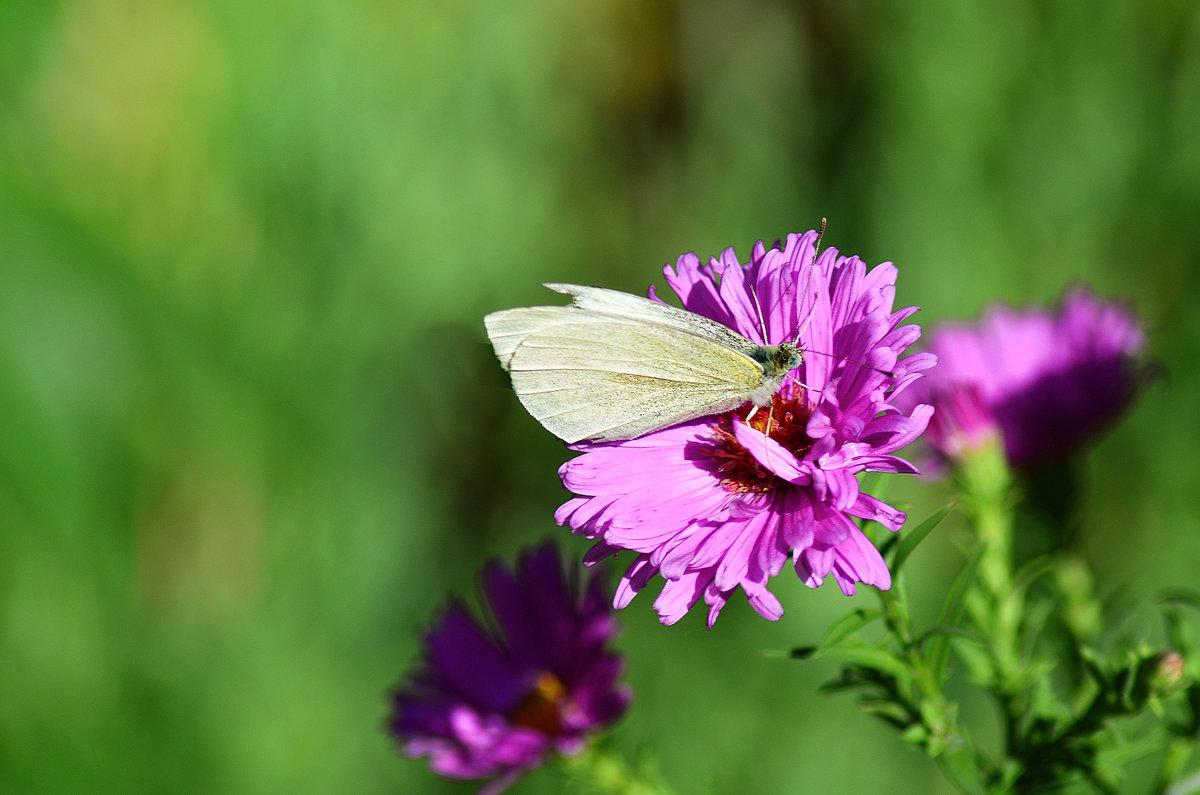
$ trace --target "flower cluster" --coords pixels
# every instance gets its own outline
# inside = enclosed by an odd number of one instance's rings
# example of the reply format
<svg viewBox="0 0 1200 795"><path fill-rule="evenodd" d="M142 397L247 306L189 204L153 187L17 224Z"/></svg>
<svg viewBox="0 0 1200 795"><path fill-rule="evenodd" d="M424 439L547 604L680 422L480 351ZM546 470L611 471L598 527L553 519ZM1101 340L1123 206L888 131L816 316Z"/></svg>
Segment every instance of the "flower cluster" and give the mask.
<svg viewBox="0 0 1200 795"><path fill-rule="evenodd" d="M422 663L394 695L389 730L408 756L428 756L433 771L448 778L493 778L486 791L498 792L526 771L541 764L548 752L571 754L583 749L588 733L619 718L626 711L632 695L617 683L625 663L607 647L617 629L603 584L594 574L585 585L563 571L554 548L547 546L522 557L514 573L495 563L483 572L483 590L494 621L492 630L474 619L461 603L451 602L428 633Z"/></svg>
<svg viewBox="0 0 1200 795"><path fill-rule="evenodd" d="M990 435L1000 434L1009 462L1019 469L1066 458L1082 447L1126 408L1143 379L1144 368L1137 361L1145 340L1134 315L1122 304L1100 300L1083 288L1068 292L1056 313L1035 307L1024 311L998 306L985 313L978 326L948 325L934 330L930 347L938 356L938 366L907 396L910 401L925 401L937 407L937 419L931 424L927 438L941 456L952 461Z"/></svg>
<svg viewBox="0 0 1200 795"><path fill-rule="evenodd" d="M675 623L702 598L709 607L709 628L732 593L740 587L758 613L772 621L783 615L782 605L766 586L790 558L799 577L812 588L832 575L846 594L853 594L857 582L888 589L892 578L881 556L854 520L868 518L894 532L905 522L906 514L859 490L857 475L865 471L916 473L914 466L893 454L924 432L933 408L920 404L905 415L892 401L937 360L929 353L900 357L920 336L919 326L903 324L918 308L893 309L897 269L889 262L869 270L859 258L842 256L830 247L816 257L817 232L807 232L769 249L758 242L748 263L740 263L731 248L705 265L692 253L665 269L666 280L688 310L718 321L755 342L774 345L799 340L804 364L790 374L768 410L753 411L751 406L654 432L633 440L572 446L582 453L559 470L565 487L578 495L560 507L555 519L597 542L584 560L590 563L625 549L638 554L622 578L614 603L622 608L658 573L667 581L654 605L664 624Z"/></svg>

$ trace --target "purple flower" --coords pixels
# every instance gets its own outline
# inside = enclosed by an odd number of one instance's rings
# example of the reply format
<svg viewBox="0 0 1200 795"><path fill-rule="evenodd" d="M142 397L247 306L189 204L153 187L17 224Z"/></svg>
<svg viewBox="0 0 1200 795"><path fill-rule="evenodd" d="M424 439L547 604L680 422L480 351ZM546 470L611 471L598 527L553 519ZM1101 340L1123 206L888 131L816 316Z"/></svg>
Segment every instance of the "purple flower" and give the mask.
<svg viewBox="0 0 1200 795"><path fill-rule="evenodd" d="M526 771L539 766L549 752L572 754L584 748L587 734L622 716L632 695L616 683L625 663L606 646L617 630L600 577L592 575L584 587L577 576L564 574L554 547L548 545L522 556L514 573L495 563L486 568L482 577L483 593L493 620L477 621L459 602L451 601L426 635L423 661L393 695L393 710L387 726L408 757L428 756L432 771L447 778L493 778L484 791L499 792Z"/></svg>
<svg viewBox="0 0 1200 795"><path fill-rule="evenodd" d="M912 401L922 400L936 405L938 420L931 424L927 438L941 456L953 460L990 428L999 432L1011 465L1024 468L1070 456L1121 413L1132 399L1145 371L1136 361L1145 341L1134 315L1120 303L1102 301L1083 288L1069 291L1056 312L1037 308L1022 311L1000 306L987 311L977 327L950 324L934 331L930 348L938 355L938 366L906 398Z"/></svg>
<svg viewBox="0 0 1200 795"><path fill-rule="evenodd" d="M709 628L733 591L741 586L755 610L767 619L779 619L784 609L766 586L791 556L797 574L812 588L832 574L847 595L861 582L887 589L892 581L884 560L853 519L871 519L894 531L905 522L905 514L859 490L856 474L867 471L916 473L915 467L891 454L922 433L933 409L920 405L905 417L891 400L936 362L932 354L899 357L921 334L918 325L901 325L917 308L892 311L896 268L888 262L868 271L862 261L827 248L813 265L816 232L789 236L783 248L755 245L749 264L741 265L731 248L705 266L691 253L665 269L666 280L689 310L721 322L748 338L767 345L793 341L799 332L805 362L787 378L769 410L752 411L749 404L735 411L706 417L626 441L572 446L583 453L559 470L565 487L579 495L559 508L556 521L598 542L584 559L588 564L624 549L638 553L616 590L615 605L624 608L656 573L667 580L654 606L664 624L676 623L701 597L709 606Z"/></svg>

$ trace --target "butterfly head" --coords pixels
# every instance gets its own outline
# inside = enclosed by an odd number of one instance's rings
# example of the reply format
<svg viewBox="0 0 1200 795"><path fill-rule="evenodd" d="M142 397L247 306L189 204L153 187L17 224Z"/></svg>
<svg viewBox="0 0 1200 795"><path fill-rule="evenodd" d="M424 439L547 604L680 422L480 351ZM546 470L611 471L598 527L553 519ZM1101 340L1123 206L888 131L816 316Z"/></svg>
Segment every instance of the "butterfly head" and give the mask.
<svg viewBox="0 0 1200 795"><path fill-rule="evenodd" d="M759 346L750 355L763 369L763 380L761 386L749 397L756 405L764 406L770 403L772 396L776 393L789 372L800 366L804 360L803 351L794 343L784 343L777 346Z"/></svg>
<svg viewBox="0 0 1200 795"><path fill-rule="evenodd" d="M805 357L802 350L796 343L784 343L779 345L759 346L751 353L751 357L757 361L762 367L765 375L768 379L777 379L781 381L786 374L802 365Z"/></svg>

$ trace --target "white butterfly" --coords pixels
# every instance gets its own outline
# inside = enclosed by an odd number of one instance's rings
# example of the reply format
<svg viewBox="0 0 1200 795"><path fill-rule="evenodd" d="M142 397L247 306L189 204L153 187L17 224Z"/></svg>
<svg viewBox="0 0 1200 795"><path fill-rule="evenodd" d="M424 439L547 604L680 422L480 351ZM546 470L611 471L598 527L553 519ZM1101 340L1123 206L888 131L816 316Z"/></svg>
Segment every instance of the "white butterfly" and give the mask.
<svg viewBox="0 0 1200 795"><path fill-rule="evenodd" d="M489 314L484 319L488 336L503 367L510 372L516 396L535 419L565 442L627 440L700 417L722 413L751 402L757 407L767 406L789 372L802 364L804 356L797 342L760 346L720 323L697 314L616 290L548 282L545 287L574 297L571 305L514 308Z"/></svg>

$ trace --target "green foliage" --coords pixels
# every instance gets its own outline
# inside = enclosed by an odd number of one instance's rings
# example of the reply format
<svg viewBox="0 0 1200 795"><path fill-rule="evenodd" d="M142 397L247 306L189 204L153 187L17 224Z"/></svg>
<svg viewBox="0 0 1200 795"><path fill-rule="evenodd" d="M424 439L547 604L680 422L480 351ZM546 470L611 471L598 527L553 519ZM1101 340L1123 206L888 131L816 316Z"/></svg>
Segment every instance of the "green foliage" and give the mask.
<svg viewBox="0 0 1200 795"><path fill-rule="evenodd" d="M889 568L894 576L898 575L907 559L921 542L928 536L931 531L937 527L950 511L950 506L933 514L915 528L907 532L897 544L895 555L889 562Z"/></svg>
<svg viewBox="0 0 1200 795"><path fill-rule="evenodd" d="M803 660L825 659L840 662L839 675L822 687L825 693L857 691L862 709L899 732L900 740L924 749L962 793L1044 792L1084 783L1103 792L1116 792L1132 763L1149 756L1161 760L1156 789L1161 791L1182 774L1198 732L1196 678L1187 671L1195 663L1189 629L1178 610L1200 606L1193 589L1167 588L1158 597L1166 622L1166 648L1157 649L1144 640L1131 647L1117 643L1107 652L1082 640L1078 621L1072 618L1072 605L1090 617L1087 635L1116 634L1093 591L1085 565L1066 550L1065 533L1055 557L1032 560L1013 574L1013 502L1009 494L1010 475L995 470L993 457L986 454L988 476L980 479L969 456L955 463L976 551L965 563L942 608L940 624L915 635L899 565L904 548L898 544L892 566L897 579L891 592L879 592L883 611L854 610L833 623L816 646L794 650L792 657ZM954 648L970 683L989 697L1003 721L1001 745L986 752L971 736L972 728L959 722L959 703L948 696L949 648ZM944 508L916 529L914 547L948 513ZM882 619L885 631L877 641L866 640L858 632ZM990 574L976 577L980 561L989 558ZM1145 715L1154 719L1127 729L1130 719ZM1058 622L1048 620L1056 607L1067 605Z"/></svg>

